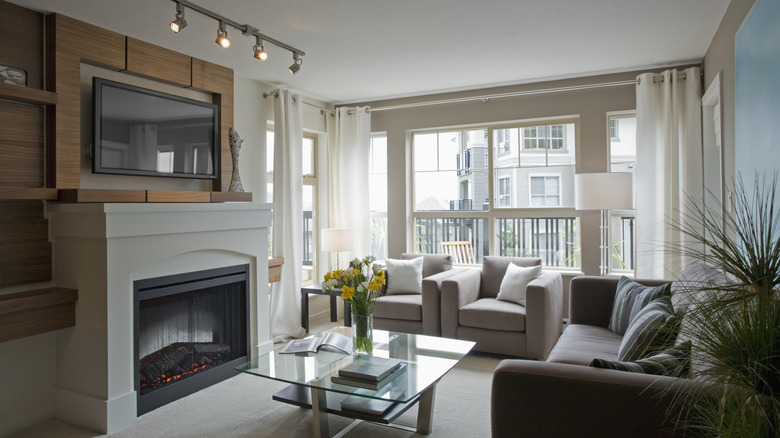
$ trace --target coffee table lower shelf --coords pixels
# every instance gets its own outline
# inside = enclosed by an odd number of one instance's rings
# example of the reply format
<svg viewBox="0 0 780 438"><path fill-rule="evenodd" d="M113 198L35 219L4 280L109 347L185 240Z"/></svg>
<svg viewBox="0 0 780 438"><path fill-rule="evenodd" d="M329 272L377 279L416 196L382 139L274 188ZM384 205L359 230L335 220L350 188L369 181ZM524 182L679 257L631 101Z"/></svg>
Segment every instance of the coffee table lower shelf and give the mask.
<svg viewBox="0 0 780 438"><path fill-rule="evenodd" d="M407 402L395 404L382 415L375 415L348 410L341 410L341 401L348 396L344 394L327 391L327 413L349 418L373 422L388 425L413 406L419 399L421 395L418 395ZM297 406L312 409L311 388L300 385L290 385L273 395L273 400L279 401Z"/></svg>

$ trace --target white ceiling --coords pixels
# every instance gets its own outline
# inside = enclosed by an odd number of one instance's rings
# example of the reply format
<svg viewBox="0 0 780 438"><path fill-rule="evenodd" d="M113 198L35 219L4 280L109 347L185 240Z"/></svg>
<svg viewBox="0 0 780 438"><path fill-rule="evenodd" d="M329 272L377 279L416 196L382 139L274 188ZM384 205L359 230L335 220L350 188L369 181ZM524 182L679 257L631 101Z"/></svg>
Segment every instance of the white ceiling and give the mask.
<svg viewBox="0 0 780 438"><path fill-rule="evenodd" d="M167 25L175 16L175 3L170 0L7 0L41 12L56 12L233 69L238 75L295 90L313 98L336 104L477 88L640 69L701 61L731 0L326 0L191 0L197 4L237 22L258 28L260 32L305 52L302 70L293 77L287 70L293 59L290 52L266 43L270 58L263 63L252 57L253 38L242 36L240 31L227 27L233 45L225 50L215 44L217 22L187 8L187 27L175 35Z"/></svg>

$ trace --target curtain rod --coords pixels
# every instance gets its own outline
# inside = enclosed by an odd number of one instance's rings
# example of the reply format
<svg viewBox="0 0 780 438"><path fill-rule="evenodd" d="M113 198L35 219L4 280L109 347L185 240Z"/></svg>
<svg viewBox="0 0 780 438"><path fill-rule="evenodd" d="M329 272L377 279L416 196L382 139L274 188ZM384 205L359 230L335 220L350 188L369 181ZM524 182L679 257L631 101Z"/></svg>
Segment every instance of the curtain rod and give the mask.
<svg viewBox="0 0 780 438"><path fill-rule="evenodd" d="M304 104L320 110L321 113L327 112L331 113L335 113L335 110L333 109L323 107L313 104L302 99L302 103ZM278 97L279 91L277 90L270 93L263 93L263 98L274 97ZM295 98L293 98L293 102L297 102Z"/></svg>
<svg viewBox="0 0 780 438"><path fill-rule="evenodd" d="M470 97L448 99L433 101L394 105L380 107L370 108L369 112L383 111L435 105L479 101L487 102L491 99L495 99L513 97L561 92L572 91L577 91L601 88L639 84L639 79L631 80L591 84L574 86L522 91ZM654 76L654 82L663 82L664 78L661 74ZM685 79L686 75L684 72L677 75L678 79Z"/></svg>

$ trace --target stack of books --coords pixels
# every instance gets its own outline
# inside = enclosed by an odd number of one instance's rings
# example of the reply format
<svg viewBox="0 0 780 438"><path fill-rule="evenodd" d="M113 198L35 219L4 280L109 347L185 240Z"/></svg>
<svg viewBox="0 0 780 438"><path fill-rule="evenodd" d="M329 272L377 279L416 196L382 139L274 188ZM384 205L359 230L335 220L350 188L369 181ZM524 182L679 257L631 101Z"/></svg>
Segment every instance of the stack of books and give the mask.
<svg viewBox="0 0 780 438"><path fill-rule="evenodd" d="M372 356L367 356L357 360L343 368L339 370L338 375L331 376L331 382L338 384L347 385L374 390L378 390L406 371L407 363L398 360Z"/></svg>

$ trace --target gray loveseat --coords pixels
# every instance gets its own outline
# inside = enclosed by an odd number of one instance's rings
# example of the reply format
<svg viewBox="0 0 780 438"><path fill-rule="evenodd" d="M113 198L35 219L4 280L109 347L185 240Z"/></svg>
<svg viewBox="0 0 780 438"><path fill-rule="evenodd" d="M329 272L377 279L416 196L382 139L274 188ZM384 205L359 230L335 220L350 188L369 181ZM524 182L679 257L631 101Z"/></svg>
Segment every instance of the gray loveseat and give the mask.
<svg viewBox="0 0 780 438"><path fill-rule="evenodd" d="M667 420L667 410L674 399L674 392L666 391L672 384L682 385L685 390L697 390L695 383L687 379L661 375L643 374L611 369L596 368L588 366L595 357L615 362L622 338L608 329L619 278L581 276L573 279L570 286L570 323L549 355L547 361L503 360L494 372L491 397L491 428L493 437L673 437L682 436L682 431L675 431L671 420ZM694 270L686 280L678 279L672 286L672 302L685 308L685 303L675 302L675 295L683 296L681 283L695 277L698 282L702 272ZM644 285L659 285L665 283L657 280L635 280Z"/></svg>

